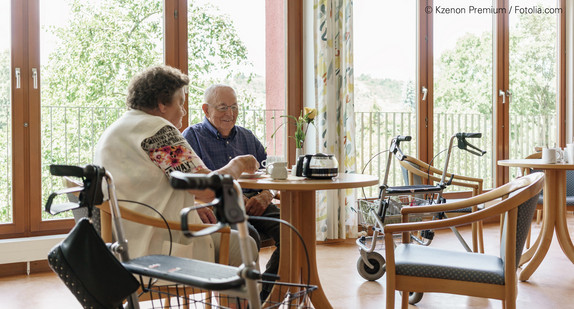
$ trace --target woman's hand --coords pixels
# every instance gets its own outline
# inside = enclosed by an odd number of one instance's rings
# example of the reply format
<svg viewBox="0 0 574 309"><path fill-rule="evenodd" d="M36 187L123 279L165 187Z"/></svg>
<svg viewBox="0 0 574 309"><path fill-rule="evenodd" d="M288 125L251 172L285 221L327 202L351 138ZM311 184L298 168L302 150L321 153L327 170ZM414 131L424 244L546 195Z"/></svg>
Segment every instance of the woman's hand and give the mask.
<svg viewBox="0 0 574 309"><path fill-rule="evenodd" d="M203 223L210 224L215 224L217 221L215 216L213 212L210 208L206 207L201 208L197 209L198 214Z"/></svg>

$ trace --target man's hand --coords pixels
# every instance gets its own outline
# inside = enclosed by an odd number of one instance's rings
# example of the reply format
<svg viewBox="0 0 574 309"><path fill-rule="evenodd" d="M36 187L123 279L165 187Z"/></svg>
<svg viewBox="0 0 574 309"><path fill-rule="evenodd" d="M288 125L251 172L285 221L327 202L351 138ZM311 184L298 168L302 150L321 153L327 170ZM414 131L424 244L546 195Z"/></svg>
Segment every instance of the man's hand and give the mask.
<svg viewBox="0 0 574 309"><path fill-rule="evenodd" d="M234 158L227 164L223 167L216 171L220 174L230 174L233 178L238 179L242 172L251 173L255 173L259 168L259 164L255 157L251 155L242 155Z"/></svg>
<svg viewBox="0 0 574 309"><path fill-rule="evenodd" d="M259 216L263 214L267 208L273 198L273 196L269 191L265 190L259 194L252 197L248 200L245 206L246 212L249 215L255 216Z"/></svg>
<svg viewBox="0 0 574 309"><path fill-rule="evenodd" d="M197 209L198 214L203 223L211 224L215 224L217 221L215 216L213 212L210 208L206 207L201 208Z"/></svg>
<svg viewBox="0 0 574 309"><path fill-rule="evenodd" d="M242 166L242 172L251 173L256 173L260 166L258 162L254 156L252 155L242 155L234 158L232 161L237 161L239 165L240 163Z"/></svg>

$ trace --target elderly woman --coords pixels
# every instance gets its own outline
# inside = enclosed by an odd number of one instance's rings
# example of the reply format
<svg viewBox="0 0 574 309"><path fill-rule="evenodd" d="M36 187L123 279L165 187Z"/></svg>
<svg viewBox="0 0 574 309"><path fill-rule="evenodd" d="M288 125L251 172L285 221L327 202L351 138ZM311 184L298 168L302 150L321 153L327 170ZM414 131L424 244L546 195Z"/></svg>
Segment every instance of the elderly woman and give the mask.
<svg viewBox="0 0 574 309"><path fill-rule="evenodd" d="M179 221L179 213L182 208L194 205L195 197L203 201L211 200L215 194L210 190L195 191L175 190L169 184L169 173L176 170L189 173L206 173L210 172L180 133L183 118L186 114L184 106L189 78L177 69L163 65L149 68L135 75L128 86L127 106L129 110L103 133L96 147L95 156L95 163L106 168L114 177L118 199L134 201L152 206L167 219ZM167 230L159 229L130 222L124 222L131 258L149 254L167 254L171 248L172 255L211 261L217 260L220 235L216 233L205 237L189 239L179 233L172 233L173 239L171 245ZM252 155L238 156L216 172L238 178L242 172L254 173L260 165ZM232 230L230 246L229 264L236 266L241 264L237 233ZM209 208L202 208L194 215L190 216L191 223L215 223L215 217ZM124 207L129 205L133 210L152 216L158 216L148 208L131 203L123 202ZM257 249L254 240L252 246L256 257Z"/></svg>

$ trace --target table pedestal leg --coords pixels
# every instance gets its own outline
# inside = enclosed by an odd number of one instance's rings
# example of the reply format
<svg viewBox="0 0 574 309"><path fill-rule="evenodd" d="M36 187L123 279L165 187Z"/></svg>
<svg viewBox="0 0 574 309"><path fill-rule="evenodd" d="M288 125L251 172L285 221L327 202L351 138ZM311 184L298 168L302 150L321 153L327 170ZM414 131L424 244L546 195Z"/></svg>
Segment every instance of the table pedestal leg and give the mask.
<svg viewBox="0 0 574 309"><path fill-rule="evenodd" d="M572 263L574 263L574 246L570 237L567 224L566 201L558 204L556 222L556 232L557 238L562 249L562 250Z"/></svg>
<svg viewBox="0 0 574 309"><path fill-rule="evenodd" d="M309 276L311 285L315 285L319 288L311 294L311 299L315 308L332 308L322 288L318 273L316 250L316 224L314 221L316 220L315 193L314 191L305 191L300 193L304 207L299 208L301 209L300 216L307 222L300 227L300 230L307 248L309 257L309 268L305 267L308 261L301 261L303 278L302 278L304 284L307 280ZM309 223L309 219L313 219L313 224ZM299 255L302 257L305 255Z"/></svg>
<svg viewBox="0 0 574 309"><path fill-rule="evenodd" d="M298 236L292 232L290 228L284 225L281 226L280 255L279 270L280 282L300 283L314 285L318 287L311 295L311 300L315 308L332 308L324 293L318 276L316 255L315 206L315 191L281 191L281 205L280 210L282 219L292 224L299 232L302 236L306 247L309 259L308 264L305 251ZM280 299L285 295L279 295L280 291L275 287L270 296L271 301Z"/></svg>
<svg viewBox="0 0 574 309"><path fill-rule="evenodd" d="M565 194L565 171L561 170L546 170L545 173L544 196L543 205L543 224L540 237L541 238L540 243L534 255L530 261L522 271L519 276L520 281L527 281L533 273L538 267L545 256L550 246L552 239L556 221L556 209L560 209L559 204L565 204L566 195Z"/></svg>

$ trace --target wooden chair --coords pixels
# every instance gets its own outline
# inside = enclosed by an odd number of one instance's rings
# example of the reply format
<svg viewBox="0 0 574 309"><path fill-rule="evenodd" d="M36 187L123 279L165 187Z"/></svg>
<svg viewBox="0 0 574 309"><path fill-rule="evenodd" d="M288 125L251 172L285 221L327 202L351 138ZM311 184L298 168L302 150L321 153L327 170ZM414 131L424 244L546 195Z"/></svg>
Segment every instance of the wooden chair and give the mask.
<svg viewBox="0 0 574 309"><path fill-rule="evenodd" d="M188 295L200 293L206 293L209 298L211 291L200 291L178 286L162 286L154 288L162 291L162 295L152 295L152 293L143 293L141 288L138 290L139 300L144 301L159 299L164 299L164 308L171 308L171 298L164 295ZM122 219L145 225L166 229L166 222L160 219L139 213L125 207L120 203L120 211ZM103 240L107 243L113 242L112 231L112 223L109 203L106 201L98 206L101 229L100 233ZM230 228L227 227L217 232L221 234L218 264L229 264L229 256ZM74 179L68 177L64 177L65 187L70 187L83 186L83 184L78 182ZM180 222L166 220L171 231L182 231ZM210 226L210 224L188 224L189 231L198 231ZM185 309L189 308L189 304L184 302L183 307ZM97 222L94 226L98 226Z"/></svg>
<svg viewBox="0 0 574 309"><path fill-rule="evenodd" d="M399 161L404 173L406 186L407 185L423 184L423 180L427 180L430 184L434 184L440 182L443 171L416 158L406 155L404 161ZM483 189L483 179L454 174L446 173L446 180L453 176L452 185L468 188L472 190L472 197L481 194ZM484 253L483 228L482 220L472 224L472 248L473 252L477 252ZM475 205L470 208L459 212L464 212L477 211L479 207Z"/></svg>
<svg viewBox="0 0 574 309"><path fill-rule="evenodd" d="M402 308L408 308L409 292L438 292L499 299L503 301L503 308L510 309L515 308L517 293L517 268L534 213L539 192L543 189L544 173L534 173L517 179L486 193L457 202L419 207L406 207L401 210L402 222L407 222L410 214L425 212L446 211L496 201L495 204L479 211L448 219L420 222L389 224L384 227L386 255L387 295L386 309L395 308L395 290L402 291ZM409 232L428 229L440 229L467 224L504 214L504 226L501 238L500 256L456 251L409 244ZM394 234L402 234L402 242L395 247Z"/></svg>

